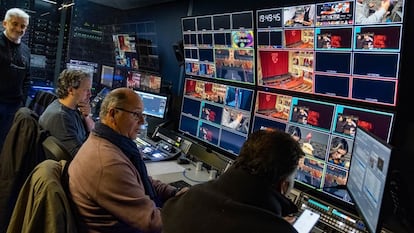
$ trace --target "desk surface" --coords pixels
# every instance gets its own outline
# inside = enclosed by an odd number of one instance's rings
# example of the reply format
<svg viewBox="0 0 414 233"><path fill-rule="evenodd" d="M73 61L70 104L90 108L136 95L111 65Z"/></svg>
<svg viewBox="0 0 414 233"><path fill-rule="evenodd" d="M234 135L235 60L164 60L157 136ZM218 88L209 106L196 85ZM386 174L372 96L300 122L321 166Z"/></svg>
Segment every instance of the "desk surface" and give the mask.
<svg viewBox="0 0 414 233"><path fill-rule="evenodd" d="M205 182L209 180L209 173L207 169L203 167L200 171L197 171L195 166L192 164L179 165L176 161L162 161L156 162L146 163L149 175L153 178L161 181L165 183L169 183L177 181L182 180L192 185L193 185Z"/></svg>

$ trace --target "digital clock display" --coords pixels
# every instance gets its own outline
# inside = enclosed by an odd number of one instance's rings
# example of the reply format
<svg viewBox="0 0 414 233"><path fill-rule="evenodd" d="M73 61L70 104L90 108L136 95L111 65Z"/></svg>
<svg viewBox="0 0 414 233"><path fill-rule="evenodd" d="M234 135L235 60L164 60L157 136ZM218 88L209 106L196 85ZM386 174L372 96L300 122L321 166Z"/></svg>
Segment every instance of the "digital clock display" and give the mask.
<svg viewBox="0 0 414 233"><path fill-rule="evenodd" d="M258 11L258 23L257 21L258 28L262 28L281 27L282 25L282 10L280 9L271 9L273 10L268 10Z"/></svg>

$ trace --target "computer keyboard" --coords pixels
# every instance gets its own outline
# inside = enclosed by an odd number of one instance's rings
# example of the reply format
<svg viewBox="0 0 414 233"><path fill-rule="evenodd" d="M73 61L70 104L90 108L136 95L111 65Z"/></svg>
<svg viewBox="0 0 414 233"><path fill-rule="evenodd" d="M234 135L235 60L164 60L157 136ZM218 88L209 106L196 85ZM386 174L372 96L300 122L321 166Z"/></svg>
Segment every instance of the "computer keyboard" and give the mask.
<svg viewBox="0 0 414 233"><path fill-rule="evenodd" d="M168 183L171 185L179 189L186 187L191 187L192 185L183 180L179 180L174 182Z"/></svg>

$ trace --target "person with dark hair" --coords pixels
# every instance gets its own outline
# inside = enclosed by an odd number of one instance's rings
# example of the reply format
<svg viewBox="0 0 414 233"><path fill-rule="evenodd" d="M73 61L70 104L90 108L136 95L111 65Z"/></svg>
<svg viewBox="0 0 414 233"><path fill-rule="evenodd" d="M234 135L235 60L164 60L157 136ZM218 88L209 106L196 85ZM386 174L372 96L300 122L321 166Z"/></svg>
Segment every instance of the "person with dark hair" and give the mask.
<svg viewBox="0 0 414 233"><path fill-rule="evenodd" d="M348 145L347 141L344 138L336 137L332 139L331 144L328 161L337 165L344 166L346 166L346 160L345 162L344 157L348 152Z"/></svg>
<svg viewBox="0 0 414 233"><path fill-rule="evenodd" d="M128 233L149 232L154 233L161 232L162 224L160 209L165 201L171 197L185 192L189 188L184 188L179 191L173 186L163 183L148 176L146 167L139 150L134 142L144 121L142 98L131 89L127 88L118 88L113 90L104 98L100 110L100 122L96 123L95 127L70 164L68 169L70 194L78 212L79 222L79 228L84 232L94 233L99 232L121 232Z"/></svg>
<svg viewBox="0 0 414 233"><path fill-rule="evenodd" d="M295 126L291 126L293 125L289 126L288 131L288 132L295 140L299 142L301 139L301 129L299 127Z"/></svg>
<svg viewBox="0 0 414 233"><path fill-rule="evenodd" d="M95 124L91 116L91 109L90 102L92 82L92 78L86 71L67 69L62 71L57 81L56 90L57 99L52 102L45 110L39 118L39 122L40 126L61 141L63 145L72 156L75 155L82 144L87 138L88 134Z"/></svg>
<svg viewBox="0 0 414 233"><path fill-rule="evenodd" d="M29 24L29 20L30 16L24 11L18 8L11 8L6 13L2 24L4 29L3 33L0 33L0 68L1 72L0 79L1 84L0 87L0 151L2 147L7 134L10 129L15 114L20 107L24 106L26 101L28 90L30 86L30 48L20 39L24 36Z"/></svg>
<svg viewBox="0 0 414 233"><path fill-rule="evenodd" d="M235 232L240 233L263 232L297 232L291 224L295 218L290 216L298 211L294 203L286 197L292 188L299 161L304 155L300 145L288 133L278 130L259 130L252 133L242 147L239 155L229 169L214 180L193 186L181 196L172 198L166 202L162 210L163 226L163 233L222 233Z"/></svg>

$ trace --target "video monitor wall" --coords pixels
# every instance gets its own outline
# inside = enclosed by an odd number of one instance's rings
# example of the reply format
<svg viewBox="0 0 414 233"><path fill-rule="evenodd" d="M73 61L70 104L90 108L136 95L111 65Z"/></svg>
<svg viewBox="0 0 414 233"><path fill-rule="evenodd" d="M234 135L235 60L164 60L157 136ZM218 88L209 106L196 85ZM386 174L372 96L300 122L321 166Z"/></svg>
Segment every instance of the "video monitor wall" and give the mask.
<svg viewBox="0 0 414 233"><path fill-rule="evenodd" d="M253 45L247 52L251 53L252 71L257 80L246 82L234 77L241 74L234 68L247 67L234 62L227 66L229 59L242 57L230 51L243 51L246 47L235 46L233 35L234 29L233 17L239 13L218 14L204 16L188 17L182 19L187 80L184 89L179 130L226 151L236 156L249 133L262 129L278 129L286 131L299 141L306 155L301 162L296 178L297 184L306 190L312 190L324 197L331 197L342 205L349 207L352 201L347 191L335 187L346 184L356 128L361 127L387 142L390 141L394 120L394 110L396 106L403 23L404 1L393 1L386 11L382 9L381 0L361 4L357 1L334 1L311 4L300 4L268 9L259 9L255 11L255 24L250 27L240 28L238 33L247 28L252 31ZM205 86L232 86L237 89L244 89L249 93L254 93L254 106L242 113L251 126L249 132L231 131L220 121L227 103L218 101L225 96L204 94ZM222 137L228 135L242 137L238 146L222 143ZM213 110L219 118L212 121L204 117L204 108ZM363 18L360 12L361 7L367 9L367 17ZM224 72L222 67L230 67Z"/></svg>
<svg viewBox="0 0 414 233"><path fill-rule="evenodd" d="M257 82L259 86L313 94L376 104L392 106L396 105L403 23L404 1L391 1L391 5L386 9L381 5L381 1L372 1L361 3L357 1L337 1L303 5L298 5L268 9L261 9L257 11L257 30L256 34L257 54Z"/></svg>
<svg viewBox="0 0 414 233"><path fill-rule="evenodd" d="M253 25L254 16L252 11L238 12L224 14L209 15L194 17L188 17L182 18L182 27L185 62L185 75L197 76L253 85L255 84L255 53L254 47L255 43Z"/></svg>
<svg viewBox="0 0 414 233"><path fill-rule="evenodd" d="M259 90L257 93L254 113L252 131L262 129L266 129L270 130L275 129L283 130L287 132L300 143L305 154L305 158L300 162L298 171L295 180L303 185L322 192L347 203L351 203L350 197L345 190L334 188L338 185L345 185L347 180L354 138L357 127L363 128L385 141L389 141L394 117L393 113L323 101L318 101L281 94L275 92L263 91Z"/></svg>
<svg viewBox="0 0 414 233"><path fill-rule="evenodd" d="M240 151L242 144L246 141L249 131L253 106L254 91L250 89L189 78L186 78L185 82L179 126L179 131L215 147L227 152L235 157Z"/></svg>

